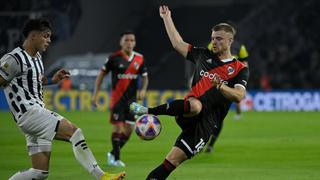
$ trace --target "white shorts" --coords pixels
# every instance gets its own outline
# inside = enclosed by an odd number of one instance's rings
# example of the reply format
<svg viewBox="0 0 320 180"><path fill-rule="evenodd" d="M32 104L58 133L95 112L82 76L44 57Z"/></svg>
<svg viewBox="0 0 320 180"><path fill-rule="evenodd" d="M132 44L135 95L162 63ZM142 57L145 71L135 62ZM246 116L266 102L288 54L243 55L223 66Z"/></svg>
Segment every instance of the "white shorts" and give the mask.
<svg viewBox="0 0 320 180"><path fill-rule="evenodd" d="M52 141L56 133L60 120L65 118L58 114L47 109L39 107L35 107L37 108L30 109L18 120L17 124L24 134L25 134L27 145L28 146L51 145L51 141Z"/></svg>

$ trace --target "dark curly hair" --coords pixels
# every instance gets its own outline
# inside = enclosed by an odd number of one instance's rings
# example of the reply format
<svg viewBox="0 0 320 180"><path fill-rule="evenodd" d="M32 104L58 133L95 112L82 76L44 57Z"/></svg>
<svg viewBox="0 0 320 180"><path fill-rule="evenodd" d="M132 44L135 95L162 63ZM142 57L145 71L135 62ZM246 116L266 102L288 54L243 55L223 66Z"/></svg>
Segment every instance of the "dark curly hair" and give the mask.
<svg viewBox="0 0 320 180"><path fill-rule="evenodd" d="M46 19L41 18L39 19L29 19L25 24L23 28L23 36L26 38L29 34L30 32L35 30L38 31L52 30L52 27L50 21Z"/></svg>

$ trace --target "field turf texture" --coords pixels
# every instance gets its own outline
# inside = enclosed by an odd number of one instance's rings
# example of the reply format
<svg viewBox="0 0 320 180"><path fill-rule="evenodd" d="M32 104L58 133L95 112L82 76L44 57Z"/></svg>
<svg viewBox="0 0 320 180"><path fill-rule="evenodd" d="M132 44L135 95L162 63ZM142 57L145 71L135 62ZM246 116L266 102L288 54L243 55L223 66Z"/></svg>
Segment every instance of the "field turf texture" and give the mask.
<svg viewBox="0 0 320 180"><path fill-rule="evenodd" d="M242 118L237 121L233 120L234 112L231 111L227 117L220 137L217 142L213 152L209 154L203 152L180 166L169 176L168 180L220 180L313 180L320 179L320 112L244 112ZM159 116L162 123L162 131L159 137L151 141L140 140L134 132L122 151L121 158L126 164L125 168L110 167L106 165L106 152L111 149L111 127L108 112L58 112L83 129L87 143L93 152L97 160L103 169L111 172L126 171L128 180L143 180L150 171L162 162L174 143L176 138L180 131L173 118L168 116ZM0 112L0 179L6 179L19 170L28 168L32 165L27 155L24 137L13 121L11 112ZM81 166L74 157L70 143L58 141L54 141L51 158L49 180L83 180L94 179Z"/></svg>

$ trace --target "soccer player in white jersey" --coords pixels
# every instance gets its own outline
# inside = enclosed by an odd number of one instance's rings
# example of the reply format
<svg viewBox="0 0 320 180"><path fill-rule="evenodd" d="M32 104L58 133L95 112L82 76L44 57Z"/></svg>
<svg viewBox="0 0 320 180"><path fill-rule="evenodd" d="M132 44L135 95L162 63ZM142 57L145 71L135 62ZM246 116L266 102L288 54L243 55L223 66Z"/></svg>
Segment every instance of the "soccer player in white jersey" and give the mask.
<svg viewBox="0 0 320 180"><path fill-rule="evenodd" d="M91 151L88 147L83 136L81 129L74 125L70 121L56 113L46 109L43 100L43 85L55 84L65 78L69 77L69 72L63 69L59 70L53 77L49 78L44 76L44 70L42 62L41 52L45 51L51 42L51 26L49 21L44 19L33 19L27 21L23 29L23 34L25 39L22 47L18 47L3 56L0 60L0 86L4 88L6 98L17 125L25 135L28 151L32 161L32 168L24 171L20 171L11 176L9 180L19 180L46 179L49 174L49 163L51 151L51 145L53 139L68 141L72 144L73 151L76 158L83 167L92 175L97 179L105 180L108 179L124 179L125 173L112 174L102 171L95 159Z"/></svg>

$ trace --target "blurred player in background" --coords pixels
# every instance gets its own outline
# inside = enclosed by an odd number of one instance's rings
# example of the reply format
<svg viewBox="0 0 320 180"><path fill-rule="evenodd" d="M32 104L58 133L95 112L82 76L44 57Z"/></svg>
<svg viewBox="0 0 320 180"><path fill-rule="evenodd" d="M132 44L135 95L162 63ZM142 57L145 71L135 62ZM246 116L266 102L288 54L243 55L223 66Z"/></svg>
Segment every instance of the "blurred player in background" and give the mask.
<svg viewBox="0 0 320 180"><path fill-rule="evenodd" d="M231 52L233 52L233 54L234 58L238 60L243 63L247 68L248 66L248 62L247 60L249 55L244 45L243 44L235 43L232 46L232 48ZM212 136L209 142L205 152L209 153L213 151L213 147L216 141L219 136L222 129L223 123L220 128L217 135L216 136ZM236 113L234 116L234 120L239 120L241 116L241 103L239 102L240 103L235 103L236 105ZM212 43L211 43L208 45L208 49L211 50L212 48ZM236 53L235 54L234 52L238 52Z"/></svg>
<svg viewBox="0 0 320 180"><path fill-rule="evenodd" d="M98 94L100 90L102 82L105 76L110 72L112 73L112 94L110 104L110 121L113 126L112 134L111 137L113 149L107 153L108 164L112 166L124 167L125 163L120 160L120 150L128 140L134 127L135 121L134 117L129 110L129 104L134 101L143 99L145 95L148 84L148 75L143 55L140 54L134 51L136 44L135 33L128 31L121 34L120 43L121 49L115 52L109 57L107 59L96 79L95 88L92 99L92 103L95 107L98 102ZM141 75L142 82L141 89L138 89L138 79Z"/></svg>
<svg viewBox="0 0 320 180"><path fill-rule="evenodd" d="M176 29L171 16L171 12L167 6L160 6L159 11L160 15L163 20L166 30L173 47L188 60L195 64L195 68L191 91L184 99L178 100L152 108L148 108L134 102L130 106L130 110L135 114L143 114L166 115L175 116L177 123L182 130L173 147L166 157L164 161L148 175L147 180L162 180L167 178L174 169L186 160L191 158L203 149L212 134L216 135L219 130L232 102L238 102L245 97L248 74L248 68L232 56L230 48L235 34L235 30L231 25L224 23L217 24L212 28L211 41L213 45L212 52L206 48L196 47L184 41Z"/></svg>
<svg viewBox="0 0 320 180"><path fill-rule="evenodd" d="M25 40L22 47L18 47L3 56L0 61L0 86L4 87L4 91L12 114L17 125L24 134L26 139L28 152L32 162L32 168L18 172L9 178L11 180L19 180L46 179L49 174L49 164L51 153L52 140L54 139L71 142L74 154L79 163L93 176L97 179L103 180L116 179L122 179L125 173L114 174L104 173L97 163L85 140L81 130L68 120L60 115L45 108L43 100L43 85L55 84L70 76L69 72L63 69L59 70L51 79L44 76L44 69L40 52L45 51L51 42L52 27L49 21L42 19L34 19L27 21L23 29L23 33Z"/></svg>

